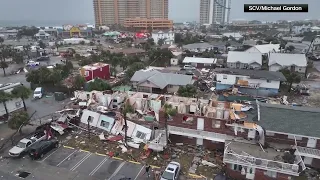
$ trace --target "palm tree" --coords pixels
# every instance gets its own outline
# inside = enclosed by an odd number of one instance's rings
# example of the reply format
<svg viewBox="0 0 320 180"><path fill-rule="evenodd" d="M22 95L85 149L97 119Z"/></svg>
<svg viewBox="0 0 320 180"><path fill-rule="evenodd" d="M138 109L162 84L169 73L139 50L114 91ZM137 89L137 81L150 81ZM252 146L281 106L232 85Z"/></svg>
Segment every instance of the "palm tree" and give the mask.
<svg viewBox="0 0 320 180"><path fill-rule="evenodd" d="M3 91L0 91L0 103L4 103L3 104L4 107L6 112L6 116L9 117L9 113L6 105L6 102L12 99L12 97L10 93L7 93Z"/></svg>
<svg viewBox="0 0 320 180"><path fill-rule="evenodd" d="M3 70L4 76L6 76L6 73L5 69L9 67L8 63L5 61L1 61L0 64L0 68L4 69Z"/></svg>
<svg viewBox="0 0 320 180"><path fill-rule="evenodd" d="M1 46L2 44L4 41L4 40L1 36L0 38L0 42Z"/></svg>
<svg viewBox="0 0 320 180"><path fill-rule="evenodd" d="M12 96L17 98L21 98L23 102L25 112L26 110L27 112L27 108L25 103L25 99L28 99L29 97L32 93L32 91L28 88L22 85L22 86L15 87L11 92Z"/></svg>
<svg viewBox="0 0 320 180"><path fill-rule="evenodd" d="M30 45L27 45L23 46L23 48L24 54L28 56L28 59L30 59L30 55L31 47Z"/></svg>
<svg viewBox="0 0 320 180"><path fill-rule="evenodd" d="M127 123L127 119L126 117L127 113L133 113L134 111L133 107L131 106L127 100L126 98L124 101L125 102L121 108L121 112L124 119L124 123L125 139L124 138L125 142L125 146L127 146L127 127L128 129Z"/></svg>
<svg viewBox="0 0 320 180"><path fill-rule="evenodd" d="M164 107L165 118L165 122L166 138L166 142L168 142L168 122L167 124L168 119L175 115L177 113L177 109L174 109L171 104L165 104Z"/></svg>

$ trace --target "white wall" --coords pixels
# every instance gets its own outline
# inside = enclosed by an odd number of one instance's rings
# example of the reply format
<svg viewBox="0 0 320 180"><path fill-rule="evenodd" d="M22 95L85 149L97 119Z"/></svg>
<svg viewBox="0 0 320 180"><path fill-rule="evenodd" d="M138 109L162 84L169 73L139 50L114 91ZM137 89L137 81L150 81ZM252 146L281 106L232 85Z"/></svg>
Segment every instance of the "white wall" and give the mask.
<svg viewBox="0 0 320 180"><path fill-rule="evenodd" d="M175 35L174 32L168 31L170 32L166 32L160 33L163 31L160 31L156 33L152 33L152 38L154 39L154 43L157 44L158 44L159 39L165 39L165 40L164 44L168 44L172 45L174 43L174 39Z"/></svg>
<svg viewBox="0 0 320 180"><path fill-rule="evenodd" d="M277 64L272 64L274 65L269 66L269 71L278 71L284 68L286 68L284 65L284 67ZM301 67L295 66L295 71L301 73L305 73L306 69L306 67ZM288 67L289 69L292 67Z"/></svg>
<svg viewBox="0 0 320 180"><path fill-rule="evenodd" d="M256 47L252 47L248 49L244 52L251 52L258 53L256 52L260 53L260 52Z"/></svg>
<svg viewBox="0 0 320 180"><path fill-rule="evenodd" d="M236 75L222 74L217 74L216 79L217 77L217 81L222 81L216 83L221 84L233 85L237 83L236 80L237 77L239 77L239 80L247 80L249 84L260 84L259 87L266 88L270 88L279 89L280 83L280 81L269 81L262 79L251 79L247 76ZM227 77L227 79L222 78L224 77Z"/></svg>

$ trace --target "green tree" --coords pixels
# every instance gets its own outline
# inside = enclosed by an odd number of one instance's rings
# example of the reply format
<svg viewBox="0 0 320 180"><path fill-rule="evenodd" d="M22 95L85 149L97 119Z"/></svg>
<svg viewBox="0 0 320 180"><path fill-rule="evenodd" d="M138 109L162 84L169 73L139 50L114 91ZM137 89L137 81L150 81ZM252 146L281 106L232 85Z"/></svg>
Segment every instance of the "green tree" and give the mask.
<svg viewBox="0 0 320 180"><path fill-rule="evenodd" d="M22 85L22 86L15 87L11 92L11 94L14 96L12 97L21 98L23 102L24 110L27 111L27 108L25 103L25 99L28 99L32 93L32 91L28 88Z"/></svg>
<svg viewBox="0 0 320 180"><path fill-rule="evenodd" d="M10 67L9 66L8 63L5 61L0 61L0 68L2 68L4 75L5 77L6 75L6 70L5 72L6 68Z"/></svg>
<svg viewBox="0 0 320 180"><path fill-rule="evenodd" d="M170 61L172 57L173 59L173 55L171 51L167 49L156 49L148 52L149 57L150 65L162 67L165 67L170 65Z"/></svg>
<svg viewBox="0 0 320 180"><path fill-rule="evenodd" d="M9 117L9 113L6 105L6 102L12 99L12 98L11 94L3 91L0 91L0 103L3 103L4 109L5 107L6 116Z"/></svg>
<svg viewBox="0 0 320 180"><path fill-rule="evenodd" d="M224 42L229 40L229 37L223 36L222 38L222 42L223 40Z"/></svg>
<svg viewBox="0 0 320 180"><path fill-rule="evenodd" d="M256 43L256 45L262 45L264 43L260 40L259 39Z"/></svg>
<svg viewBox="0 0 320 180"><path fill-rule="evenodd" d="M120 66L123 70L127 69L127 68L129 64L129 58L127 57L123 57L120 62L119 64Z"/></svg>
<svg viewBox="0 0 320 180"><path fill-rule="evenodd" d="M83 88L86 82L85 78L80 75L76 75L73 79L72 87L77 90L79 90Z"/></svg>
<svg viewBox="0 0 320 180"><path fill-rule="evenodd" d="M4 41L4 40L1 36L0 38L0 44L2 45Z"/></svg>
<svg viewBox="0 0 320 180"><path fill-rule="evenodd" d="M287 68L283 69L279 71L282 72L285 77L287 81L285 82L289 83L289 87L288 92L290 92L292 87L292 84L295 83L300 83L301 79L301 76L296 72L292 71Z"/></svg>
<svg viewBox="0 0 320 180"><path fill-rule="evenodd" d="M145 68L145 64L141 62L136 62L131 65L129 67L126 71L125 74L125 78L128 82L129 81L136 71L140 70Z"/></svg>
<svg viewBox="0 0 320 180"><path fill-rule="evenodd" d="M166 140L168 143L168 120L177 113L177 109L173 108L171 104L165 104L164 106L165 122L166 136Z"/></svg>
<svg viewBox="0 0 320 180"><path fill-rule="evenodd" d="M89 92L94 90L99 91L111 90L111 88L110 84L109 84L105 81L97 78L95 79L94 80L89 82L88 84L87 91L89 91Z"/></svg>
<svg viewBox="0 0 320 180"><path fill-rule="evenodd" d="M16 112L12 114L8 122L9 129L10 128L16 130L20 130L19 132L21 133L21 129L20 127L26 124L29 120L29 116L27 112L25 111L21 112Z"/></svg>
<svg viewBox="0 0 320 180"><path fill-rule="evenodd" d="M46 44L42 41L40 40L38 43L40 48L45 49L46 48Z"/></svg>
<svg viewBox="0 0 320 180"><path fill-rule="evenodd" d="M184 97L195 97L196 93L197 95L197 90L195 86L191 85L185 85L187 86L183 86L179 87L178 91L178 95Z"/></svg>
<svg viewBox="0 0 320 180"><path fill-rule="evenodd" d="M147 43L151 46L155 45L154 40L153 38L148 38L147 41Z"/></svg>
<svg viewBox="0 0 320 180"><path fill-rule="evenodd" d="M28 59L30 59L30 55L31 47L30 45L27 45L23 46L23 48L24 54L28 56Z"/></svg>
<svg viewBox="0 0 320 180"><path fill-rule="evenodd" d="M80 45L85 45L85 41L80 41Z"/></svg>
<svg viewBox="0 0 320 180"><path fill-rule="evenodd" d="M164 44L165 40L166 39L162 38L158 40L158 45L161 46Z"/></svg>
<svg viewBox="0 0 320 180"><path fill-rule="evenodd" d="M13 53L12 59L16 64L20 64L24 62L23 61L24 59L22 54L20 53L15 53L14 55Z"/></svg>

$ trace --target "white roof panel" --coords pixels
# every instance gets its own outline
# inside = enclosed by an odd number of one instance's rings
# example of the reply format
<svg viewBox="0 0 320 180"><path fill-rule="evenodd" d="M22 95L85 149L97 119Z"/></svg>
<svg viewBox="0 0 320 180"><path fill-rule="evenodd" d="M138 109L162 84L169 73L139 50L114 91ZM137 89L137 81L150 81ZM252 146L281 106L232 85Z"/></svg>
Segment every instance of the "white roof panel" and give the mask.
<svg viewBox="0 0 320 180"><path fill-rule="evenodd" d="M262 57L261 53L249 52L230 51L229 51L228 53L227 62L230 63L234 63L238 62L246 64L250 64L255 62L261 65L262 65Z"/></svg>
<svg viewBox="0 0 320 180"><path fill-rule="evenodd" d="M289 66L293 65L302 67L306 67L307 65L307 59L305 55L306 54L296 54L278 53L271 53L269 59L269 63L268 65L270 66L274 64L278 64L282 66Z"/></svg>
<svg viewBox="0 0 320 180"><path fill-rule="evenodd" d="M208 64L212 64L216 63L216 60L218 59L214 58L207 58L191 57L185 57L183 61L183 63L199 63Z"/></svg>

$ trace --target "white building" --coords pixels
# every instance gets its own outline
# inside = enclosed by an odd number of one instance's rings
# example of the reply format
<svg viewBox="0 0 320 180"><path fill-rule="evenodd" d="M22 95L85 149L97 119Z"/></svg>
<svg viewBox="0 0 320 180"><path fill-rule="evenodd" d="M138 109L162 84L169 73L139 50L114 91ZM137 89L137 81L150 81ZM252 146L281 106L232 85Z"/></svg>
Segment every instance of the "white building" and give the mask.
<svg viewBox="0 0 320 180"><path fill-rule="evenodd" d="M230 9L227 9L231 7L231 0L201 0L200 3L200 21L201 25L204 24L219 24L223 25L224 24L229 23L230 13Z"/></svg>
<svg viewBox="0 0 320 180"><path fill-rule="evenodd" d="M80 44L82 41L86 43L85 44L91 43L90 42L90 41L83 38L70 38L68 39L62 39L64 40L60 42L63 44Z"/></svg>
<svg viewBox="0 0 320 180"><path fill-rule="evenodd" d="M43 30L41 28L37 34L35 34L35 37L38 39L49 39L50 38L50 34L47 33Z"/></svg>
<svg viewBox="0 0 320 180"><path fill-rule="evenodd" d="M292 28L292 32L296 34L303 34L305 32L310 32L311 30L311 26L309 25L305 26L307 25L303 25L301 26L293 26Z"/></svg>
<svg viewBox="0 0 320 180"><path fill-rule="evenodd" d="M280 52L280 44L266 44L262 45L256 45L246 50L245 52L257 52L262 54L263 55L268 55L269 53L273 53Z"/></svg>
<svg viewBox="0 0 320 180"><path fill-rule="evenodd" d="M216 64L217 60L216 58L208 58L192 57L185 57L183 61L184 64L190 64L195 67L198 68L211 68Z"/></svg>
<svg viewBox="0 0 320 180"><path fill-rule="evenodd" d="M320 27L316 26L312 26L314 27L311 27L311 31L314 32L320 32Z"/></svg>
<svg viewBox="0 0 320 180"><path fill-rule="evenodd" d="M175 33L174 32L170 30L171 31L162 31L152 32L152 38L154 39L154 43L157 44L158 44L159 40L162 39L164 40L164 44L168 44L170 45L174 44Z"/></svg>
<svg viewBox="0 0 320 180"><path fill-rule="evenodd" d="M277 53L271 53L269 59L269 64L268 62L269 70L270 71L278 71L284 68L288 68L293 71L295 71L301 73L305 73L307 65L307 59L305 55L306 54L295 54Z"/></svg>
<svg viewBox="0 0 320 180"><path fill-rule="evenodd" d="M238 90L243 93L258 96L273 96L278 94L281 81L286 81L286 79L281 72L277 72L258 70L233 69L232 69L220 69L216 71L216 90L221 90L228 89L234 86L237 86Z"/></svg>
<svg viewBox="0 0 320 180"><path fill-rule="evenodd" d="M244 37L239 33L234 33L236 32L232 33L223 33L223 37L224 36L229 38L230 36L236 39L237 40L238 40L240 39Z"/></svg>
<svg viewBox="0 0 320 180"><path fill-rule="evenodd" d="M24 108L23 106L23 102L21 98L14 98L10 100L5 102L6 103L0 103L0 117L6 114L7 113L6 110L10 113L20 109ZM9 83L7 84L0 84L0 91L3 91L7 93L11 93L11 92L15 87L22 86L22 84L20 83Z"/></svg>
<svg viewBox="0 0 320 180"><path fill-rule="evenodd" d="M245 69L261 69L262 63L262 57L261 53L255 52L245 52L233 51L229 51L228 53L227 62L227 66L228 68Z"/></svg>

